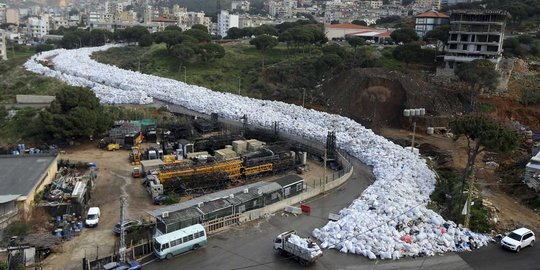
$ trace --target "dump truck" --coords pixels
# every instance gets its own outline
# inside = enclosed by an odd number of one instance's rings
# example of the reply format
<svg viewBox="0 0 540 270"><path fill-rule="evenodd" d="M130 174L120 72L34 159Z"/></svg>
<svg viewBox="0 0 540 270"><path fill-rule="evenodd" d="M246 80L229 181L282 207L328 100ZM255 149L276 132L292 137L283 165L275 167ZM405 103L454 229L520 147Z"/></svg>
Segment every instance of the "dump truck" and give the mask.
<svg viewBox="0 0 540 270"><path fill-rule="evenodd" d="M309 238L303 238L297 235L296 231L292 230L279 234L274 241L274 249L285 256L290 257L298 261L302 265L308 265L314 263L318 258L322 256L322 251L318 245Z"/></svg>

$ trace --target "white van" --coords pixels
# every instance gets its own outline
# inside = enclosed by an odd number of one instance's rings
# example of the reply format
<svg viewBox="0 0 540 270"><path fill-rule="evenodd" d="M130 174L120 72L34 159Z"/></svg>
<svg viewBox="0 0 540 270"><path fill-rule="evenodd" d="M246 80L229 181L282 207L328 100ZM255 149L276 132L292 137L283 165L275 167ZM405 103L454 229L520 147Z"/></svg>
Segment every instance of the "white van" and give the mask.
<svg viewBox="0 0 540 270"><path fill-rule="evenodd" d="M98 225L100 215L100 211L99 207L90 207L88 211L87 217L85 221L86 226L90 227L94 227Z"/></svg>

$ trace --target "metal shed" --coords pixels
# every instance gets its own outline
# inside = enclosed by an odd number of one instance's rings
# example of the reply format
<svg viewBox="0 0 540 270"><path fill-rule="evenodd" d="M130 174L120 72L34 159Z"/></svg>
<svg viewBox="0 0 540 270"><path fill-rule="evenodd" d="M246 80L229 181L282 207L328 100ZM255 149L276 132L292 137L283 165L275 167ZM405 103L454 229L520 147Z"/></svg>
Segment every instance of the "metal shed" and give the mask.
<svg viewBox="0 0 540 270"><path fill-rule="evenodd" d="M165 212L166 214L162 213L161 217L156 217L156 226L159 231L164 234L178 230L195 224L201 223L203 218L203 214L195 207L185 209L170 213Z"/></svg>
<svg viewBox="0 0 540 270"><path fill-rule="evenodd" d="M233 199L240 202L236 204L235 205L235 209L236 213L240 213L254 209L259 208L264 206L263 203L264 199L262 194L258 194L258 193L257 189L248 189L248 192L243 192L235 194Z"/></svg>
<svg viewBox="0 0 540 270"><path fill-rule="evenodd" d="M279 201L283 198L282 191L281 193L282 187L278 183L274 182L270 182L257 188L258 193L262 193L264 206L269 205L275 203Z"/></svg>
<svg viewBox="0 0 540 270"><path fill-rule="evenodd" d="M232 204L225 198L222 198L206 202L201 205L196 207L203 213L203 221L207 221L222 217L228 216L233 214L234 208L233 204Z"/></svg>
<svg viewBox="0 0 540 270"><path fill-rule="evenodd" d="M297 175L288 175L283 177L276 180L274 181L277 183L282 187L282 192L283 198L287 198L302 193L304 189L304 179L301 177Z"/></svg>

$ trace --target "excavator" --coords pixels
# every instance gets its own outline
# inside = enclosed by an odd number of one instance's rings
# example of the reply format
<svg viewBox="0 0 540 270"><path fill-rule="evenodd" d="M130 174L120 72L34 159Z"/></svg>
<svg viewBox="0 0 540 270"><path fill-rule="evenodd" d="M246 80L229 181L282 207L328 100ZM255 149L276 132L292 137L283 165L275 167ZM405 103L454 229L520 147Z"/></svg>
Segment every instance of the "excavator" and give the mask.
<svg viewBox="0 0 540 270"><path fill-rule="evenodd" d="M130 156L130 160L133 166L134 165L140 165L141 158L142 154L140 150L140 144L141 144L143 140L143 136L142 133L138 133L140 134L135 138L134 142L134 146L132 146Z"/></svg>

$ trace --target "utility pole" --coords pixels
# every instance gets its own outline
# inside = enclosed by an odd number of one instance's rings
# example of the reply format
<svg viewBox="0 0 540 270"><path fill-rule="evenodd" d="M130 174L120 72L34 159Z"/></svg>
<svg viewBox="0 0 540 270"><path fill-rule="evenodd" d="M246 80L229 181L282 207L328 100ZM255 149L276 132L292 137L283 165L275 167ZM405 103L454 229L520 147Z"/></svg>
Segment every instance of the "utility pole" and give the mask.
<svg viewBox="0 0 540 270"><path fill-rule="evenodd" d="M411 145L411 152L415 153L414 152L415 146L415 139L416 125L416 121L414 118L414 116L424 116L425 114L425 109L423 108L419 108L415 109L407 109L403 110L403 114L405 117L409 117L409 122L412 121L413 121L413 131Z"/></svg>
<svg viewBox="0 0 540 270"><path fill-rule="evenodd" d="M323 178L322 189L322 193L326 192L325 191L327 172L327 146L325 146L324 151L324 165Z"/></svg>
<svg viewBox="0 0 540 270"><path fill-rule="evenodd" d="M472 197L474 184L475 174L475 167L473 164L472 168L471 173L469 177L468 189L467 200L466 209L466 213L464 223L464 225L467 229L469 226L470 220L470 216L472 201Z"/></svg>
<svg viewBox="0 0 540 270"><path fill-rule="evenodd" d="M119 255L119 261L122 262L126 262L126 256L125 252L126 248L125 245L124 224L124 209L127 197L123 194L120 198L120 234Z"/></svg>

